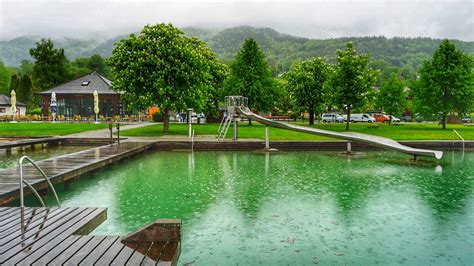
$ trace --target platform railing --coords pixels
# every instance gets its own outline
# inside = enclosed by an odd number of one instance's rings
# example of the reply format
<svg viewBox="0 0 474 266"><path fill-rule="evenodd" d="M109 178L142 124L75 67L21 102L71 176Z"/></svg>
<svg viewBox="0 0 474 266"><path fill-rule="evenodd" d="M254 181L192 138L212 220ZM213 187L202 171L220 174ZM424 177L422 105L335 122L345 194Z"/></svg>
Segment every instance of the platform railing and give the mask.
<svg viewBox="0 0 474 266"><path fill-rule="evenodd" d="M29 184L23 177L23 161L26 160L32 164L41 174L48 184L48 185L52 191L55 197L55 198L59 208L60 206L60 202L57 194L52 184L45 173L44 172L32 159L27 156L22 156L19 160L18 166L19 164L20 178L20 207L25 207L24 204L24 197L23 184L26 184L33 192L40 201L40 202L44 208L45 205L40 196L34 187Z"/></svg>
<svg viewBox="0 0 474 266"><path fill-rule="evenodd" d="M456 134L457 136L462 142L462 148L464 151L465 147L465 141L463 137L455 130L453 130L453 139ZM453 147L454 145L454 140L453 142Z"/></svg>

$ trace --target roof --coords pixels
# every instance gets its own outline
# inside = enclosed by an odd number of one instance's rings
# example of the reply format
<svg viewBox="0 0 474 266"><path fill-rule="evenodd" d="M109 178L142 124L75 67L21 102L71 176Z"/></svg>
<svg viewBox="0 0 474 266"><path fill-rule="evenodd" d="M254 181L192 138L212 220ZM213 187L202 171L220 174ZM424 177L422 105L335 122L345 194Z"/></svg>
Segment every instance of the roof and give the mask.
<svg viewBox="0 0 474 266"><path fill-rule="evenodd" d="M45 91L37 93L35 94L44 95L50 95L53 91L57 94L93 94L96 89L99 94L121 94L118 92L114 91L110 88L113 83L98 73L94 71L94 72L57 86ZM88 85L83 85L84 81Z"/></svg>
<svg viewBox="0 0 474 266"><path fill-rule="evenodd" d="M11 106L11 98L5 95L1 94L0 95L0 106ZM16 104L18 106L25 106L27 105L21 102L17 101Z"/></svg>

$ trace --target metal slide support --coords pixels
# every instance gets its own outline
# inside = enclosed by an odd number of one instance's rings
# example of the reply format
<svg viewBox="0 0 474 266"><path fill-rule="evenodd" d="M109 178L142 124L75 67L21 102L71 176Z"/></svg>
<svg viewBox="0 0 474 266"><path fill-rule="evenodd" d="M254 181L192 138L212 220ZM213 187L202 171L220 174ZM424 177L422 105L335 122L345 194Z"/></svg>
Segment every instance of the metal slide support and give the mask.
<svg viewBox="0 0 474 266"><path fill-rule="evenodd" d="M20 207L24 207L24 198L23 185L25 182L28 186L28 182L26 182L23 178L23 161L26 160L28 161L39 171L46 181L51 189L54 195L58 205L59 208L60 206L60 202L57 194L52 184L45 173L44 172L34 161L27 156L22 156L19 160L20 180ZM34 187L33 189L34 193L37 194L37 192L35 193ZM33 186L29 185L30 189L31 188ZM44 202L43 205L44 207Z"/></svg>

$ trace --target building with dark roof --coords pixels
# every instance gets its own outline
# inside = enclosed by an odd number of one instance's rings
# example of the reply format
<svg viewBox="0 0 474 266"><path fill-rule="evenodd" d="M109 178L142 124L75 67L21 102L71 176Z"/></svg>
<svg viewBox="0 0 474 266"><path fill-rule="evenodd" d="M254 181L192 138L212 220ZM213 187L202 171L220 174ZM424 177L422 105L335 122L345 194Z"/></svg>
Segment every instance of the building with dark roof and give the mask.
<svg viewBox="0 0 474 266"><path fill-rule="evenodd" d="M9 115L13 115L13 113L11 111L11 98L5 95L1 94L0 95L0 116ZM17 111L16 115L25 115L26 111L26 104L18 101L16 103Z"/></svg>
<svg viewBox="0 0 474 266"><path fill-rule="evenodd" d="M94 116L94 101L93 92L97 90L99 97L99 114L108 117L118 115L120 114L120 98L121 94L111 89L112 82L96 72L93 72L89 74L57 86L45 91L36 94L42 96L43 101L42 102L43 115L47 116L51 110L50 105L52 92L56 92L57 110L57 115L72 116L79 115L83 117Z"/></svg>

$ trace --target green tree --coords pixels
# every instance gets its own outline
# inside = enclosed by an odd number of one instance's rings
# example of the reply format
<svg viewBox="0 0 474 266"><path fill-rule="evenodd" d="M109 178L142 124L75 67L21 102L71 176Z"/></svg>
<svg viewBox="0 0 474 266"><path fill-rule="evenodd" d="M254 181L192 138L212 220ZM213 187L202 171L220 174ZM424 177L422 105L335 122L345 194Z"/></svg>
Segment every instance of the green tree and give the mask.
<svg viewBox="0 0 474 266"><path fill-rule="evenodd" d="M18 90L19 85L20 81L20 79L17 74L13 74L12 76L11 74L10 85L9 91L15 90L16 93Z"/></svg>
<svg viewBox="0 0 474 266"><path fill-rule="evenodd" d="M89 65L88 67L93 71L95 71L102 75L106 77L110 77L110 70L106 62L100 55L96 54L90 57Z"/></svg>
<svg viewBox="0 0 474 266"><path fill-rule="evenodd" d="M376 100L378 107L380 107L390 116L389 125L391 124L392 119L392 115L399 114L403 111L407 104L406 99L407 95L404 90L404 84L400 80L394 72L389 79L382 82L380 89L377 94Z"/></svg>
<svg viewBox="0 0 474 266"><path fill-rule="evenodd" d="M0 61L0 94L9 95L10 95L10 89L9 91L11 80L11 71L6 67L4 65L1 59Z"/></svg>
<svg viewBox="0 0 474 266"><path fill-rule="evenodd" d="M331 74L331 66L321 58L315 58L292 65L291 70L284 76L288 81L288 90L291 98L297 106L310 113L309 121L309 125L314 125L314 121L315 111L322 109L324 103L326 99L327 83Z"/></svg>
<svg viewBox="0 0 474 266"><path fill-rule="evenodd" d="M19 80L18 88L16 92L17 92L17 94L18 100L26 104L28 104L32 102L32 97L33 89L31 80L29 76L27 75L23 75Z"/></svg>
<svg viewBox="0 0 474 266"><path fill-rule="evenodd" d="M20 64L19 70L19 74L22 75L30 75L34 72L33 71L34 64L28 60L22 60Z"/></svg>
<svg viewBox="0 0 474 266"><path fill-rule="evenodd" d="M349 126L351 111L354 108L364 105L365 101L368 100L373 93L373 87L376 81L377 72L367 66L371 57L368 54L358 55L354 49L352 43L347 43L347 49L343 51L337 51L337 64L333 75L331 79L331 83L333 91L333 98L336 104L347 110L347 117L346 130L349 130Z"/></svg>
<svg viewBox="0 0 474 266"><path fill-rule="evenodd" d="M271 69L269 67L265 59L265 56L254 39L248 37L245 41L241 49L237 54L234 61L230 64L230 76L225 82L225 92L229 95L241 95L247 97L249 108L256 109L260 111L270 111L279 97L279 91L276 82L272 77ZM248 124L251 124L250 119Z"/></svg>
<svg viewBox="0 0 474 266"><path fill-rule="evenodd" d="M432 59L425 62L419 71L420 77L420 84L414 92L414 96L419 106L423 106L426 112L436 115L440 115L442 119L442 128L446 130L447 115L454 114L462 115L468 112L473 105L474 101L474 77L472 69L474 67L472 58L464 53L448 40L443 40L438 49L433 55Z"/></svg>
<svg viewBox="0 0 474 266"><path fill-rule="evenodd" d="M169 112L173 110L183 110L190 107L199 112L208 108L211 104L208 99L215 99L225 75L225 67L218 60L215 54L201 41L195 38L186 37L181 30L177 29L171 24L159 24L151 26L147 24L138 36L133 34L117 43L109 60L114 79L113 88L124 92L132 107L144 108L158 103L164 119L163 132L169 132Z"/></svg>
<svg viewBox="0 0 474 266"><path fill-rule="evenodd" d="M36 47L29 50L31 56L35 58L33 69L33 80L37 88L41 90L47 89L52 87L68 79L67 70L67 66L68 62L64 54L64 49L55 49L53 42L49 39L42 39L41 41L36 43Z"/></svg>

